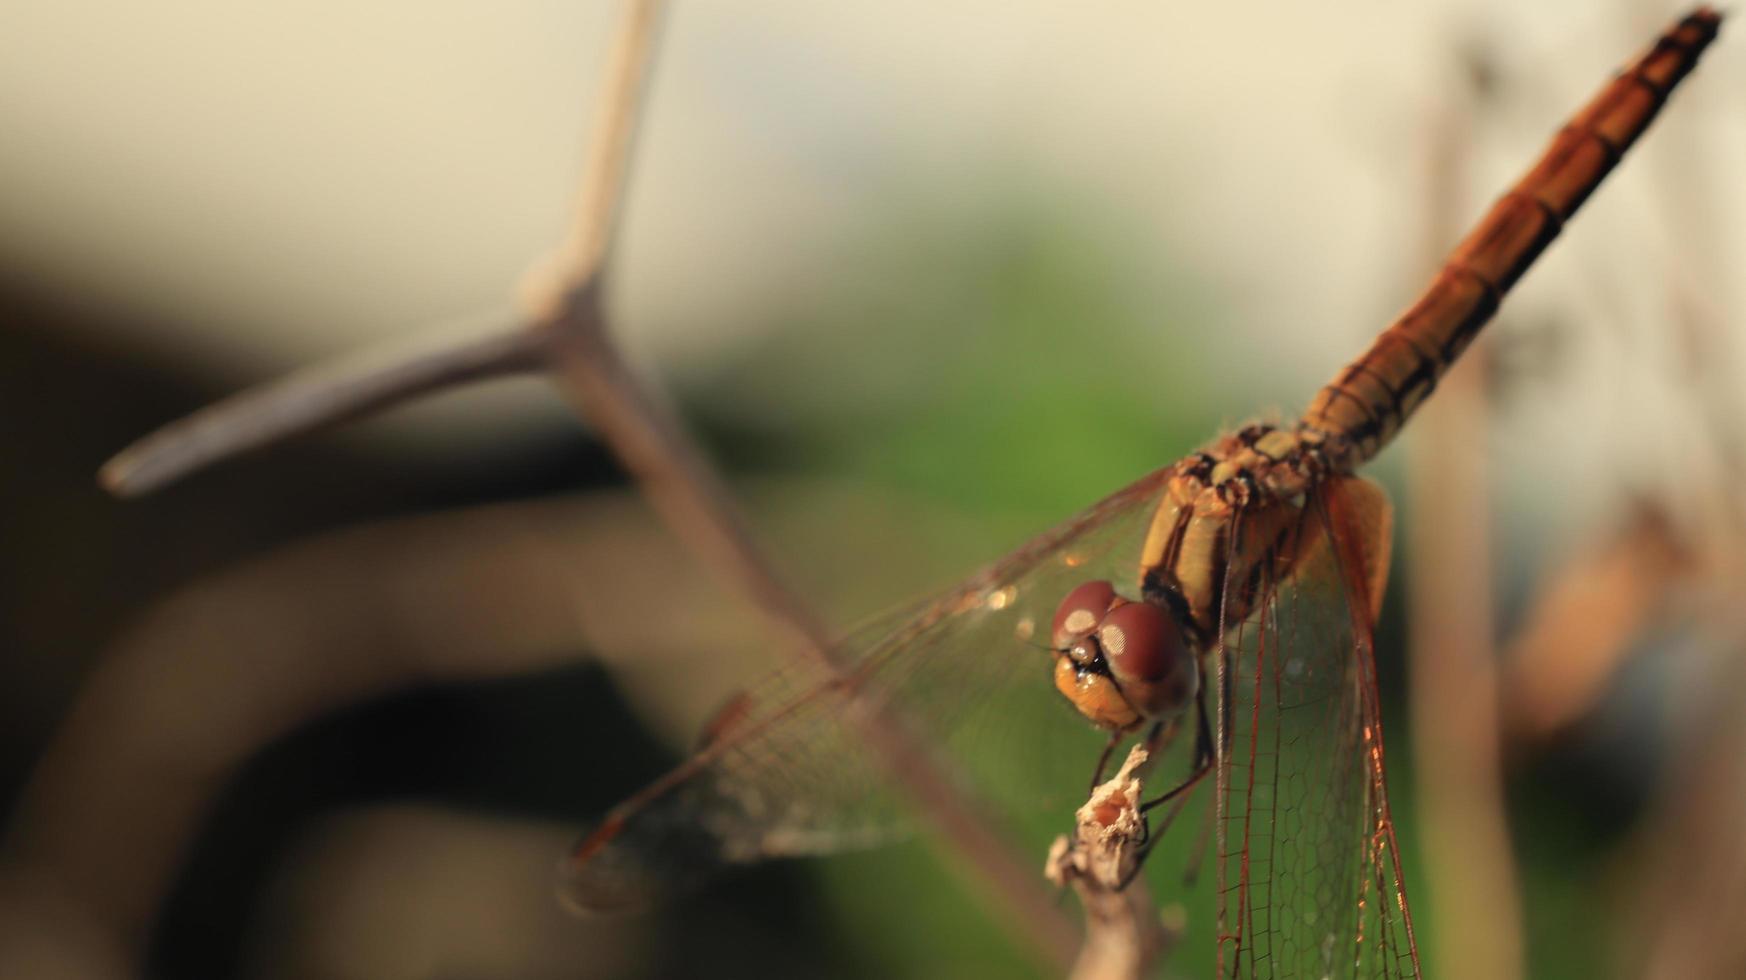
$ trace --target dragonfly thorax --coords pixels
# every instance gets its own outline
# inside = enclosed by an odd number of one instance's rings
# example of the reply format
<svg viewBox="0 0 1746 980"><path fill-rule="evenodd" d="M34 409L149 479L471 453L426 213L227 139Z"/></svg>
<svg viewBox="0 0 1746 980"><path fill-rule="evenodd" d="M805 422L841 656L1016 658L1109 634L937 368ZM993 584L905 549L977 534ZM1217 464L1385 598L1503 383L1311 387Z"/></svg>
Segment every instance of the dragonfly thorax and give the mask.
<svg viewBox="0 0 1746 980"><path fill-rule="evenodd" d="M1142 551L1141 596L1172 611L1191 644L1205 651L1225 629L1246 617L1269 572L1283 572L1293 559L1283 539L1297 522L1307 495L1321 479L1342 471L1342 441L1303 425L1285 428L1253 423L1219 439L1183 461L1166 486Z"/></svg>

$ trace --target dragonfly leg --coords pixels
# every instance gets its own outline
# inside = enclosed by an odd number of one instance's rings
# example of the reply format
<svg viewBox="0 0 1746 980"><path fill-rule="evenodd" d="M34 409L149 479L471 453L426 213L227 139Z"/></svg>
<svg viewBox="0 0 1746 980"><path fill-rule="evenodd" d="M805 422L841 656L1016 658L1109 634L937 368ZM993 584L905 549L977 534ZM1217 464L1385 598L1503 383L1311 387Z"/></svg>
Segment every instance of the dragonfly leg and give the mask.
<svg viewBox="0 0 1746 980"><path fill-rule="evenodd" d="M1157 842L1163 839L1164 833L1173 823L1191 797L1187 793L1181 791L1192 787L1194 783L1190 781L1173 794L1174 804L1161 822L1156 832L1152 831L1149 821L1145 824L1145 836L1140 846L1139 854L1126 874L1117 884L1117 890L1124 889L1139 873ZM1157 803L1166 801L1162 798Z"/></svg>
<svg viewBox="0 0 1746 980"><path fill-rule="evenodd" d="M1154 834L1148 819L1144 826L1145 834L1139 854L1132 867L1118 885L1118 889L1126 887L1138 874L1156 843L1162 839L1164 831L1173 823L1188 801L1188 793L1212 768L1214 763L1213 740L1205 703L1205 692L1203 688L1196 701L1197 729L1194 769L1182 782L1154 799L1140 804L1139 811L1143 814L1170 801L1175 801Z"/></svg>
<svg viewBox="0 0 1746 980"><path fill-rule="evenodd" d="M1158 752L1166 750L1173 743L1176 732L1176 727L1174 723L1167 724L1160 721L1154 723L1148 732L1143 742L1144 747L1149 756L1155 756Z"/></svg>
<svg viewBox="0 0 1746 980"><path fill-rule="evenodd" d="M1155 755L1169 746L1173 740L1176 729L1173 724L1167 726L1165 722L1154 722L1142 742L1149 755ZM1124 737L1124 733L1118 732L1113 734L1101 753L1090 784L1090 790L1094 791L1103 781L1109 759Z"/></svg>
<svg viewBox="0 0 1746 980"><path fill-rule="evenodd" d="M1201 865L1207 852L1208 847L1217 818L1214 808L1208 807L1204 812L1206 817L1202 820L1200 830L1190 851L1190 856L1182 878L1184 887L1191 887L1198 878ZM1180 797L1177 805L1167 817L1165 822L1173 821L1180 810L1187 802L1187 795ZM1204 724L1205 714L1203 709L1202 718ZM1211 741L1210 736L1206 736L1210 745Z"/></svg>
<svg viewBox="0 0 1746 980"><path fill-rule="evenodd" d="M1212 768L1214 757L1212 736L1205 703L1205 688L1199 693L1196 704L1197 730L1193 769L1183 781L1157 797L1140 805L1139 811L1143 814L1187 791L1199 782Z"/></svg>
<svg viewBox="0 0 1746 980"><path fill-rule="evenodd" d="M1111 733L1109 740L1099 755L1090 784L1090 790L1094 791L1102 783L1107 764L1114 750L1124 736L1120 731Z"/></svg>
<svg viewBox="0 0 1746 980"><path fill-rule="evenodd" d="M1210 844L1217 819L1216 810L1210 806L1204 809L1204 815L1199 832L1190 851L1190 855L1182 876L1183 888L1192 887L1197 880Z"/></svg>

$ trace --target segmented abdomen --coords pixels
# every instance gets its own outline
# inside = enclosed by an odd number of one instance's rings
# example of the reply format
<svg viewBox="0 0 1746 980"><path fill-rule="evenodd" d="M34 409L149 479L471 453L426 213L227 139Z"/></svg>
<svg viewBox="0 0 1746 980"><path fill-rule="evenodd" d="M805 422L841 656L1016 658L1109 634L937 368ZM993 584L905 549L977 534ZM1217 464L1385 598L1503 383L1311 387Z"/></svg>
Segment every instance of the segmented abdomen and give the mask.
<svg viewBox="0 0 1746 980"><path fill-rule="evenodd" d="M1687 75L1716 33L1720 17L1706 6L1686 17L1617 77L1561 129L1539 161L1497 203L1451 255L1428 289L1370 348L1317 394L1301 423L1343 444L1343 466L1356 466L1369 459L1387 443L1496 310L1502 298L1654 118L1673 88Z"/></svg>

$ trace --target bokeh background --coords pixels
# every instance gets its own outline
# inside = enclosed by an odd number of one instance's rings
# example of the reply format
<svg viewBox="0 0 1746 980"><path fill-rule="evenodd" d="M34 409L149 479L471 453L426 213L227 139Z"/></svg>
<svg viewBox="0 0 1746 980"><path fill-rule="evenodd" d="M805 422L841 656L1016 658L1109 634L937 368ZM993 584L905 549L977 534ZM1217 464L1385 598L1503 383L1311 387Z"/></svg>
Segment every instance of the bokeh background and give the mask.
<svg viewBox="0 0 1746 980"><path fill-rule="evenodd" d="M163 905L134 908L119 940L80 915L77 885L8 880L0 958L70 975L516 977L690 975L1010 975L1044 970L929 844L750 872L632 923L576 923L551 902L551 863L576 829L674 759L705 712L768 657L754 616L659 527L588 429L536 380L467 390L238 461L138 503L107 499L91 476L125 442L222 394L338 353L505 322L519 277L562 229L615 13L608 3L320 4L274 9L189 0L139 7L79 0L0 10L0 373L0 527L0 786L14 827L7 858L29 864L34 828L26 780L78 801L80 786L55 786L56 731L94 732L111 772L59 839ZM1665 3L1149 4L679 4L666 19L609 289L617 330L634 360L717 457L783 567L841 624L942 586L1036 531L1240 420L1294 411L1412 296L1444 243L1527 163L1566 114L1679 11ZM1409 589L1442 573L1418 560L1406 528L1442 521L1409 491L1414 458L1451 457L1485 488L1484 595L1496 610L1483 665L1495 671L1504 847L1473 865L1505 869L1525 976L1721 975L1746 969L1736 923L1746 908L1739 544L1742 206L1746 65L1729 29L1647 139L1519 289L1477 353L1486 423L1432 446L1409 434L1371 470L1394 491L1404 529L1380 643L1393 794L1427 965L1460 976L1478 922L1450 911L1463 885L1420 846L1423 730L1408 695ZM106 831L195 789L217 800L151 853L105 853ZM382 693L330 711L323 684Z"/></svg>

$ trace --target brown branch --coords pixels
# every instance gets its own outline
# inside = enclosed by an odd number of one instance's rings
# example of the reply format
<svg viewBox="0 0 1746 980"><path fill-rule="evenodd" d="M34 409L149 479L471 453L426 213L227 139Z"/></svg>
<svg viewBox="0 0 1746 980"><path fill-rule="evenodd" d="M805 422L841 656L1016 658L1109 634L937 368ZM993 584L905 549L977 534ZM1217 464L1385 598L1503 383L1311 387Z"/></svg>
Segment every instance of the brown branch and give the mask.
<svg viewBox="0 0 1746 980"><path fill-rule="evenodd" d="M835 668L829 633L757 546L706 459L641 388L610 341L599 285L611 245L660 7L656 0L632 0L612 48L569 234L524 290L529 325L462 351L439 352L411 371L406 365L320 370L221 403L143 440L104 468L102 481L117 493L142 493L219 459L470 380L527 367L542 357L560 389L617 453L674 532L724 578L740 586L809 654ZM869 745L935 826L980 873L1014 920L1014 928L1062 965L1070 959L1078 939L1045 890L969 804L931 754L880 709L853 713Z"/></svg>
<svg viewBox="0 0 1746 980"><path fill-rule="evenodd" d="M615 240L614 229L621 208L631 152L642 102L641 97L649 72L663 0L630 0L607 62L605 76L595 101L598 114L587 148L574 206L564 241L543 262L544 275L532 276L523 291L536 322L561 321L570 307L582 306L576 298L591 285L604 267Z"/></svg>
<svg viewBox="0 0 1746 980"><path fill-rule="evenodd" d="M1137 808L1142 798L1142 776L1150 757L1143 745L1135 745L1116 776L1095 788L1088 800L1077 812L1074 837L1060 836L1052 845L1045 867L1045 876L1058 887L1072 886L1086 913L1086 938L1069 975L1073 980L1130 980L1145 976L1174 939L1164 927L1143 878L1137 874L1147 836L1145 820Z"/></svg>
<svg viewBox="0 0 1746 980"><path fill-rule="evenodd" d="M551 359L552 379L581 416L589 420L672 529L725 580L736 584L787 633L790 644L828 664L832 640L829 630L781 578L760 549L712 468L674 420L644 391L607 337L595 287L573 294L577 303L554 328Z"/></svg>
<svg viewBox="0 0 1746 980"><path fill-rule="evenodd" d="M1423 843L1434 916L1431 972L1506 978L1522 976L1519 894L1504 803L1492 597L1491 524L1483 449L1488 430L1484 338L1438 387L1438 397L1424 409L1409 459L1409 487L1412 498L1409 657L1409 701ZM1427 255L1436 262L1456 226L1473 99L1482 96L1491 73L1483 55L1475 50L1467 61L1470 98L1441 112L1427 145L1429 163L1426 232Z"/></svg>
<svg viewBox="0 0 1746 980"><path fill-rule="evenodd" d="M573 215L565 240L524 289L531 315L527 321L490 336L415 355L384 356L379 354L317 366L222 400L145 436L102 465L98 482L116 496L133 497L152 492L216 462L399 405L431 393L472 382L539 369L551 340L549 327L578 306L608 256L639 105L638 97L650 61L661 4L656 0L632 0L615 38L597 103L600 115L588 149Z"/></svg>
<svg viewBox="0 0 1746 980"><path fill-rule="evenodd" d="M792 645L838 675L850 665L841 662L827 629L781 578L754 540L702 455L636 385L599 324L596 289L585 289L576 294L582 305L571 315L596 321L564 330L554 350L558 386L610 444L670 527L726 580L739 586L788 633ZM1063 967L1071 959L1079 938L1047 892L955 784L928 747L916 741L888 709L864 703L866 710L847 713L849 719L932 827L980 874L989 891L1013 918L1014 930Z"/></svg>
<svg viewBox="0 0 1746 980"><path fill-rule="evenodd" d="M467 383L534 371L540 367L543 338L530 332L516 331L490 335L449 347L416 353L380 352L318 366L218 401L133 443L106 463L97 474L100 485L121 498L148 494L214 462L299 435L361 417L424 395Z"/></svg>
<svg viewBox="0 0 1746 980"><path fill-rule="evenodd" d="M553 337L551 352L555 383L621 459L667 523L725 579L736 584L790 633L796 647L835 673L844 669L830 633L754 542L745 522L702 453L642 390L612 342L602 299L601 274L611 246L610 232L622 192L634 121L634 109L623 105L603 111L593 136L568 242L548 262L545 285L536 284L529 297L530 312ZM916 741L885 707L863 703L864 710L847 713L870 748L930 823L980 875L991 893L1014 920L1015 930L1057 963L1067 963L1078 939L1046 891L959 790L928 747ZM630 13L603 90L607 97L629 104L639 89L654 19L646 2Z"/></svg>

